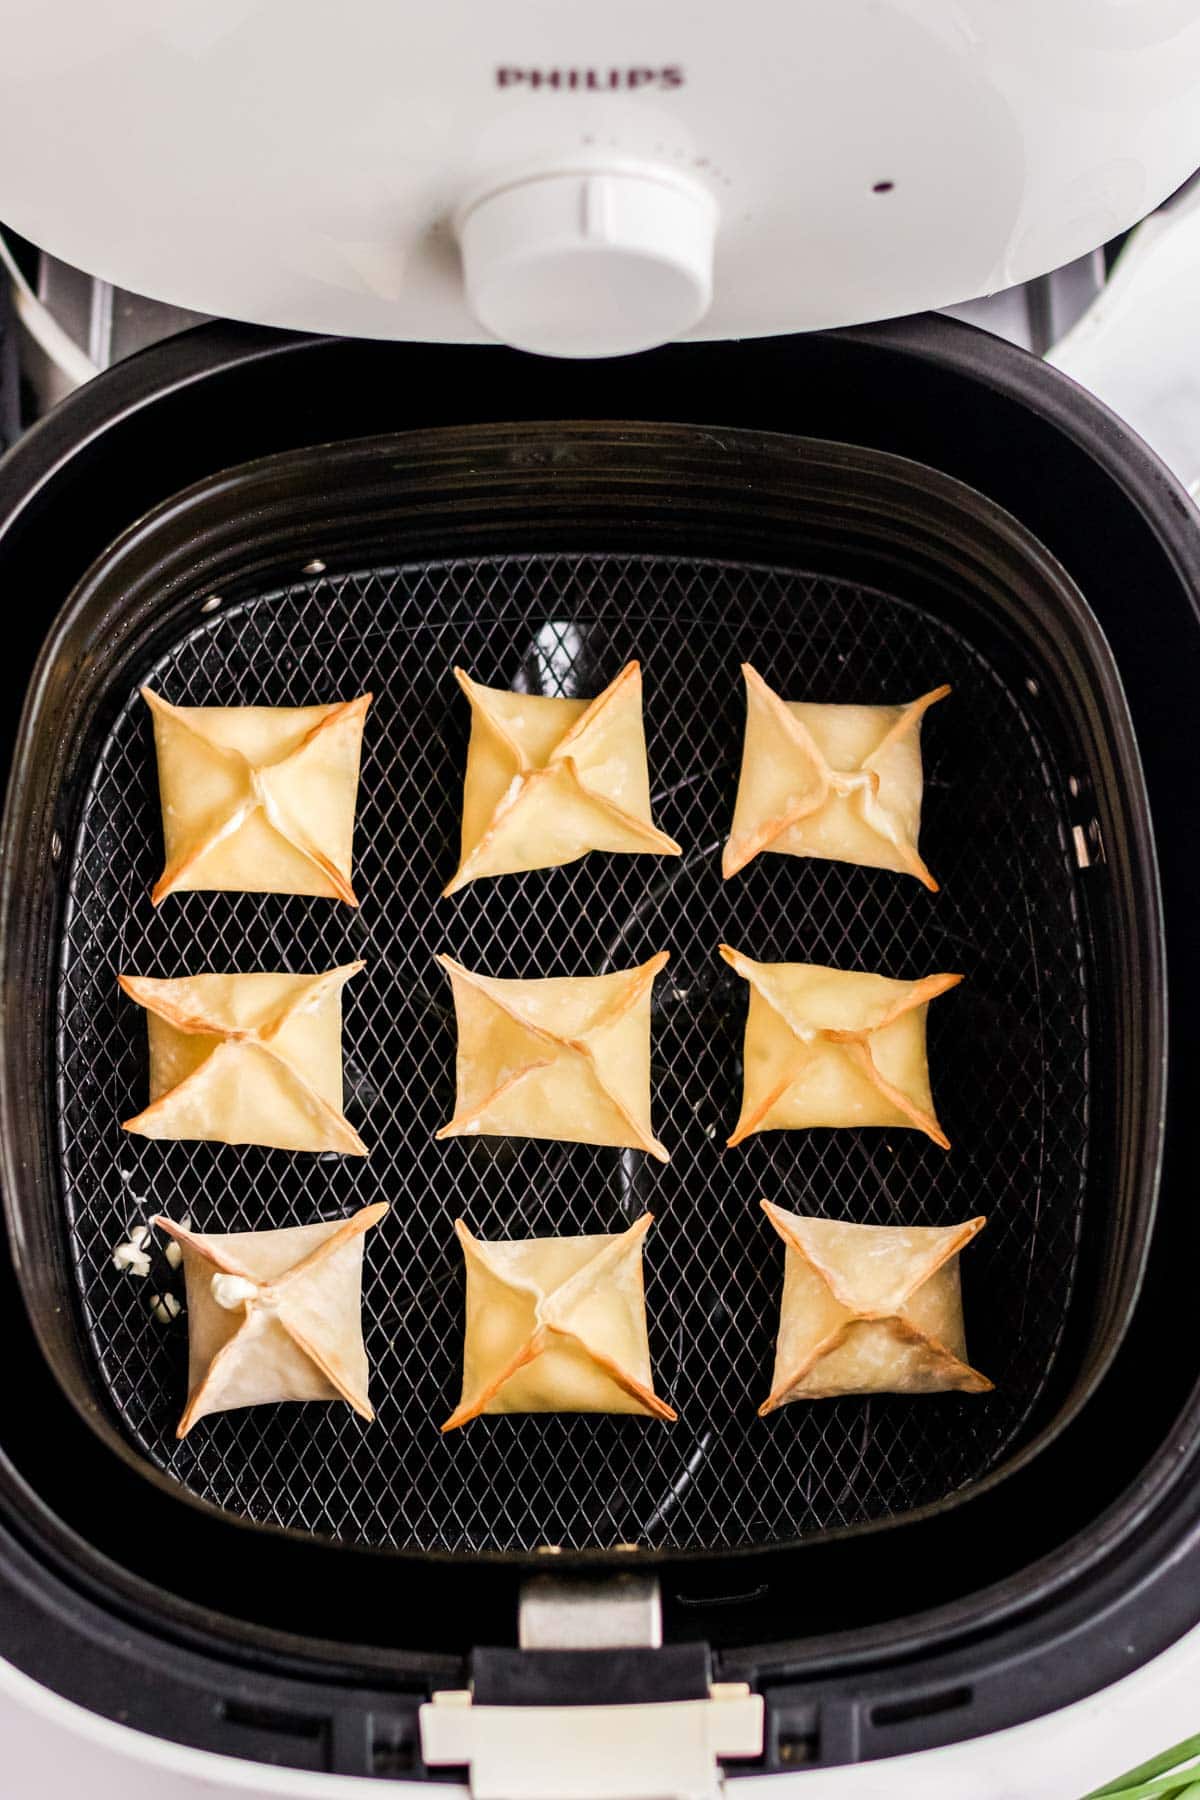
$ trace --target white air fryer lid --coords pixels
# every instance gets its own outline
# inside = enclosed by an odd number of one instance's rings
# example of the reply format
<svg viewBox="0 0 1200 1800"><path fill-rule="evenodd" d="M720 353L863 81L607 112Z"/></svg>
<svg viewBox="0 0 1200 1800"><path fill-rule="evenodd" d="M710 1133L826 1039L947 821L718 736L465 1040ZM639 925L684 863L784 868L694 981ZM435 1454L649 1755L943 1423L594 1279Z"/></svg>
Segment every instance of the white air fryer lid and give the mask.
<svg viewBox="0 0 1200 1800"><path fill-rule="evenodd" d="M361 0L342 8L321 0L131 0L116 10L85 0L2 0L6 53L0 68L0 218L61 258L130 289L203 312L280 326L384 338L469 342L497 334L529 347L573 355L606 354L676 337L754 335L847 324L957 302L1024 279L1085 253L1146 213L1200 164L1200 14L1098 0L961 0L951 9L930 0L742 0L737 7L617 0L593 8L517 0L483 8L474 0Z"/></svg>

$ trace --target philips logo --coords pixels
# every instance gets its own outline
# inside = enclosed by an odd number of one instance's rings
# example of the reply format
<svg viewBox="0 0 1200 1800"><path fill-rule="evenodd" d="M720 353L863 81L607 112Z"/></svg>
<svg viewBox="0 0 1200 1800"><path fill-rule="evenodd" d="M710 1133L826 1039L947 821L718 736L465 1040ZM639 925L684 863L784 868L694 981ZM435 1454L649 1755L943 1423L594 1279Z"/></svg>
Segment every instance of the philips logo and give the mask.
<svg viewBox="0 0 1200 1800"><path fill-rule="evenodd" d="M495 71L495 85L500 88L548 89L554 91L629 91L646 88L673 89L683 85L685 77L682 67L676 65L656 68L642 67L578 68L534 68L514 66L498 66Z"/></svg>

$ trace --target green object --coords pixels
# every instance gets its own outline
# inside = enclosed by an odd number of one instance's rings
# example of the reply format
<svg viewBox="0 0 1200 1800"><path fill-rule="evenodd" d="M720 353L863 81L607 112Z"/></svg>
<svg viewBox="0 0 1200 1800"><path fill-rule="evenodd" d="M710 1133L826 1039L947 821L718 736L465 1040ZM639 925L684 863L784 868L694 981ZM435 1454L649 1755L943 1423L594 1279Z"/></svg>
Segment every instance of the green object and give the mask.
<svg viewBox="0 0 1200 1800"><path fill-rule="evenodd" d="M1148 1761L1126 1772L1101 1788L1090 1791L1082 1800L1200 1800L1200 1765L1194 1759L1200 1757L1200 1733L1167 1749Z"/></svg>
<svg viewBox="0 0 1200 1800"><path fill-rule="evenodd" d="M1186 1770L1178 1770L1158 1779L1119 1788L1109 1787L1095 1792L1106 1800L1190 1800L1200 1800L1200 1771L1194 1764ZM1084 1800L1093 1800L1090 1794Z"/></svg>

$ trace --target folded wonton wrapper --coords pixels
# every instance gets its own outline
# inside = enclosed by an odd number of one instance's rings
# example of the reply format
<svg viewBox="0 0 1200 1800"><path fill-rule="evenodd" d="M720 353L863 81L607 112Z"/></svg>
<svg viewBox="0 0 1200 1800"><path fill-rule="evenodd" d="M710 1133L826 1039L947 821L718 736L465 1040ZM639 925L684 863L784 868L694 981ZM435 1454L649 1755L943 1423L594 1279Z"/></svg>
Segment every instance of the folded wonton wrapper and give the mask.
<svg viewBox="0 0 1200 1800"><path fill-rule="evenodd" d="M372 698L369 694L348 702L302 707L176 707L144 687L141 691L153 714L167 864L151 895L155 906L172 891L205 889L329 896L357 905L351 881L352 846L363 723Z"/></svg>
<svg viewBox="0 0 1200 1800"><path fill-rule="evenodd" d="M438 958L450 975L458 1024L457 1097L454 1116L436 1135L441 1138L479 1134L535 1138L642 1149L664 1162L670 1154L653 1134L650 1115L650 998L653 979L669 959L663 951L639 967L602 976L537 979L497 979L469 971L444 954Z"/></svg>
<svg viewBox="0 0 1200 1800"><path fill-rule="evenodd" d="M812 704L782 701L749 664L743 664L748 708L742 767L732 830L723 855L723 874L728 879L762 851L837 860L913 874L934 892L939 887L917 851L923 783L919 728L926 709L952 691L945 684L904 707Z"/></svg>
<svg viewBox="0 0 1200 1800"><path fill-rule="evenodd" d="M448 896L474 879L566 864L591 851L680 855L680 845L653 826L642 715L642 684L639 664L634 661L593 701L542 697L483 687L457 668L453 671L471 706L472 724L463 797L461 858L459 868L443 892Z"/></svg>
<svg viewBox="0 0 1200 1800"><path fill-rule="evenodd" d="M641 1245L653 1219L646 1213L624 1233L490 1242L475 1238L460 1219L455 1227L465 1254L467 1275L463 1389L460 1404L442 1428L446 1432L484 1413L572 1411L636 1413L673 1421L678 1415L654 1393L646 1326Z"/></svg>
<svg viewBox="0 0 1200 1800"><path fill-rule="evenodd" d="M982 1216L955 1227L892 1227L841 1223L798 1215L763 1200L761 1206L787 1247L775 1368L770 1396L759 1409L760 1417L793 1400L882 1392L989 1391L994 1385L967 1363L958 1262L959 1252L986 1224Z"/></svg>
<svg viewBox="0 0 1200 1800"><path fill-rule="evenodd" d="M758 963L722 944L720 956L751 985L745 1037L743 1104L730 1147L757 1131L819 1127L896 1126L919 1129L944 1149L951 1147L935 1116L929 1082L925 1027L928 1002L962 981L960 974L936 974L914 982L802 963Z"/></svg>
<svg viewBox="0 0 1200 1800"><path fill-rule="evenodd" d="M341 988L366 965L359 962L315 975L273 973L201 974L173 980L119 975L122 990L148 1011L151 1104L123 1125L125 1130L158 1139L201 1139L305 1151L367 1155L366 1145L342 1115Z"/></svg>
<svg viewBox="0 0 1200 1800"><path fill-rule="evenodd" d="M206 1414L259 1404L291 1400L344 1400L368 1422L374 1415L368 1399L368 1367L361 1326L361 1285L364 1233L388 1212L388 1206L375 1203L346 1220L287 1229L219 1235L199 1234L160 1216L152 1220L181 1244L186 1285L189 1340L189 1397L176 1434L181 1438Z"/></svg>

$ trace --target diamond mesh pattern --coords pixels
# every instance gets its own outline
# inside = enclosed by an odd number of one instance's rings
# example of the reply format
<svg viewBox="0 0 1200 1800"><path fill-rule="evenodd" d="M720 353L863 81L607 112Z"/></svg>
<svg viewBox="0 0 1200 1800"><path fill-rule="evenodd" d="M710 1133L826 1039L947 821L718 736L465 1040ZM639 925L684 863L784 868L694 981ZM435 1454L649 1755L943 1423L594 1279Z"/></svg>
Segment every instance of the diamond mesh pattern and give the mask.
<svg viewBox="0 0 1200 1800"><path fill-rule="evenodd" d="M60 1126L67 1209L83 1308L102 1383L136 1445L198 1495L245 1516L370 1544L465 1551L560 1546L755 1544L894 1514L941 1497L985 1473L1020 1436L1055 1358L1076 1262L1087 1136L1085 966L1056 782L1018 698L947 625L876 592L771 568L631 557L574 555L452 562L308 581L206 617L146 677L178 703L312 702L374 690L360 789L356 912L325 900L196 893L148 903L161 858L150 717L132 693L99 759L74 856L59 992ZM162 1208L216 1231L276 1227L336 1216L381 1197L393 1210L368 1241L364 1312L378 1419L367 1429L344 1407L271 1407L208 1419L180 1446L172 1436L186 1387L186 1316L164 1328L149 1315L148 1292L179 1281L160 1259L149 1283L115 1272L109 1252L133 1221ZM116 990L117 970L164 976L203 969L323 968L361 955L370 966L345 992L346 1111L373 1149L368 1162L203 1144L145 1142L118 1129L147 1095L145 1020ZM487 1237L612 1230L649 1207L658 1221L647 1243L647 1299L657 1386L681 1411L677 1426L606 1417L493 1418L442 1439L437 1428L457 1399L463 1290L453 1217ZM635 1153L483 1138L433 1143L452 1106L455 1032L437 949L497 975L596 973L636 963L665 946L673 959L655 987L654 1120L674 1159L667 1168ZM999 1387L988 1398L846 1399L754 1414L769 1385L783 1250L756 1207L759 1197L853 1221L952 1223L984 1210L991 1224L963 1261L971 1356ZM575 866L475 884L447 903L436 898L454 863L468 716L449 675L456 660L489 684L590 697L633 655L643 661L655 820L687 848L680 861L592 856ZM913 879L837 865L763 856L727 885L718 870L741 755L743 657L787 696L898 702L949 679L956 693L927 717L924 851L944 890L931 897ZM933 1088L952 1154L907 1131L769 1133L722 1152L738 1110L746 988L714 955L721 938L760 958L816 960L910 978L950 967L969 977L929 1013Z"/></svg>

